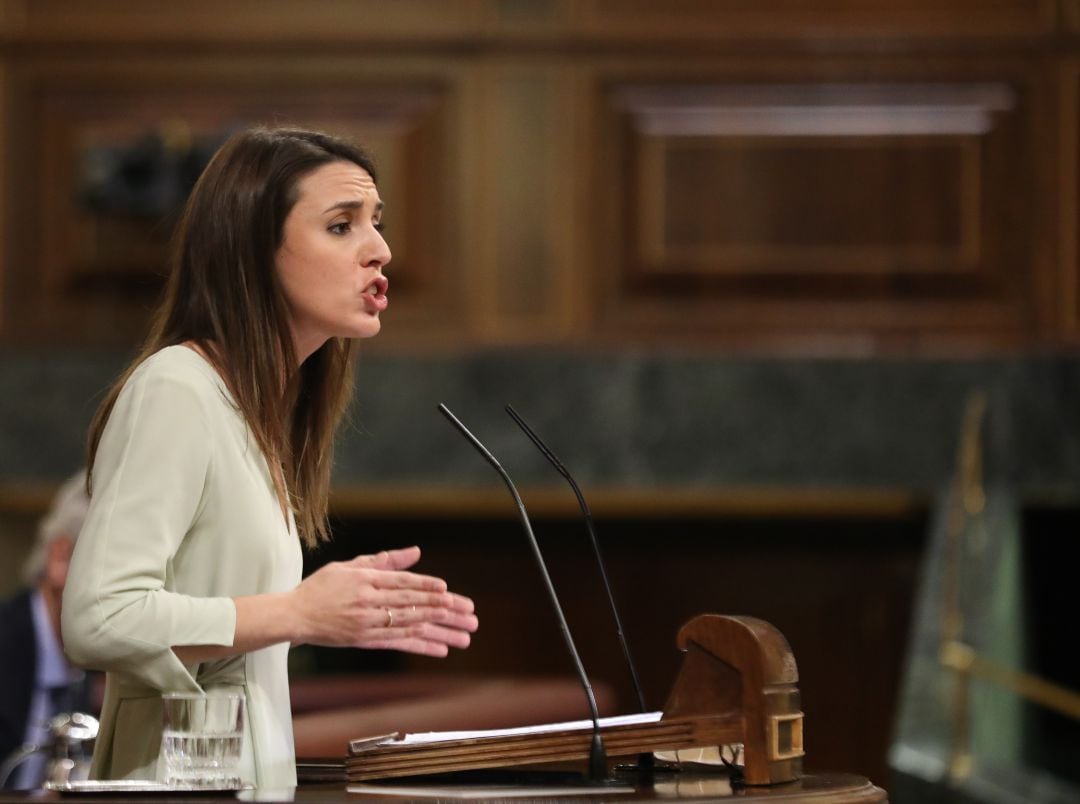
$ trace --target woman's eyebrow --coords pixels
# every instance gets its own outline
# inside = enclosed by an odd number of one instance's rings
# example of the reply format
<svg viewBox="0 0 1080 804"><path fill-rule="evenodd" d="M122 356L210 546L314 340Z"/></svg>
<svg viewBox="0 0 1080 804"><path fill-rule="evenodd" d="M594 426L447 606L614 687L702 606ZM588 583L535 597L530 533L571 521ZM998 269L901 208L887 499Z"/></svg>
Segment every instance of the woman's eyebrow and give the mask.
<svg viewBox="0 0 1080 804"><path fill-rule="evenodd" d="M325 210L324 214L342 210L354 210L363 208L365 202L361 200L350 200L335 203ZM384 208L384 202L380 201L375 206L375 214L380 214Z"/></svg>

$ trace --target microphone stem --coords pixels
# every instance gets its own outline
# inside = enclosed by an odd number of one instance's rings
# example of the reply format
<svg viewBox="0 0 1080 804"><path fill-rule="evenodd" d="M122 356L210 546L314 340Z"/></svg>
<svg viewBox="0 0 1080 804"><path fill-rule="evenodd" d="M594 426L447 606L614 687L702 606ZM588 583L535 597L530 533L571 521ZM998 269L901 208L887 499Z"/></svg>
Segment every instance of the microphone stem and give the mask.
<svg viewBox="0 0 1080 804"><path fill-rule="evenodd" d="M544 456L568 483L575 494L589 534L593 550L616 627L617 636L628 668L640 710L643 714L648 711L635 665L632 659L600 549L590 510L578 485L569 472L558 458L517 412L512 405L506 404L505 410ZM639 754L637 766L639 773L650 778L655 767L655 759L651 752Z"/></svg>
<svg viewBox="0 0 1080 804"><path fill-rule="evenodd" d="M644 696L634 663L632 659L600 549L590 510L579 486L560 460L524 420L511 405L507 404L505 410L537 448L571 487L576 497L587 528L610 608L616 626L617 636L621 646L641 712L647 712Z"/></svg>
<svg viewBox="0 0 1080 804"><path fill-rule="evenodd" d="M594 693L574 643L540 550L523 503L516 489L508 479L504 477L505 482L516 503L520 517L549 596L553 603L562 633L586 693L591 716L594 722L595 729L599 730L599 715Z"/></svg>
<svg viewBox="0 0 1080 804"><path fill-rule="evenodd" d="M616 626L617 634L628 668L641 712L645 714L647 710L642 689L623 629L600 549L590 510L576 482L568 474L565 475L576 495L583 514L610 607ZM655 769L655 756L650 752L644 752L638 756L637 767L639 773L650 779Z"/></svg>
<svg viewBox="0 0 1080 804"><path fill-rule="evenodd" d="M609 581L602 558L598 541L590 512L582 496L574 483L574 490L578 495L579 501L585 513L585 520L600 571L603 584L616 625L617 635L628 666L640 710L644 714L647 710L641 685L632 659Z"/></svg>
<svg viewBox="0 0 1080 804"><path fill-rule="evenodd" d="M594 693L571 635L555 590L530 523L524 504L513 484L505 473L500 471L502 477L514 499L538 567L557 616L562 634L585 692L593 724L588 766L590 779L598 782L607 778L607 761L599 721L599 715Z"/></svg>
<svg viewBox="0 0 1080 804"><path fill-rule="evenodd" d="M604 781L607 777L607 761L599 721L599 715L594 693L575 645L533 530L523 502L508 474L498 461L468 429L453 414L443 403L437 408L450 422L477 450L502 478L513 498L551 602L557 616L563 636L585 693L593 724L589 758L589 775L593 781Z"/></svg>

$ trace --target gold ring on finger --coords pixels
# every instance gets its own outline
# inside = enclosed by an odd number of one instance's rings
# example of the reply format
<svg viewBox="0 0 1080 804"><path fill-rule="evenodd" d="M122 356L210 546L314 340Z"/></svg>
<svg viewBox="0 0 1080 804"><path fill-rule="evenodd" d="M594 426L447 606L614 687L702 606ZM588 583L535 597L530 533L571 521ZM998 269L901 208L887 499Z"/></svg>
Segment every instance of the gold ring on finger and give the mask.
<svg viewBox="0 0 1080 804"><path fill-rule="evenodd" d="M384 627L388 628L392 627L393 623L393 615L392 610L388 607L384 610L386 611L387 619Z"/></svg>

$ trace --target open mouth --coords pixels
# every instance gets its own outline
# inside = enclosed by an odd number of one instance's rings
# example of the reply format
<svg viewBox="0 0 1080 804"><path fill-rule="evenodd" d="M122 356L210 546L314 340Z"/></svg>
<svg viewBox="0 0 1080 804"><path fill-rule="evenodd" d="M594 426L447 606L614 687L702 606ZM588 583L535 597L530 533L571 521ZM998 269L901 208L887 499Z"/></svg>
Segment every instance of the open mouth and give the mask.
<svg viewBox="0 0 1080 804"><path fill-rule="evenodd" d="M373 279L371 283L365 288L362 295L367 301L366 303L370 312L377 313L386 309L388 305L387 293L389 284L388 280L384 277L380 275Z"/></svg>
<svg viewBox="0 0 1080 804"><path fill-rule="evenodd" d="M389 284L388 279L380 275L375 278L364 290L364 294L373 296L377 298L386 296Z"/></svg>

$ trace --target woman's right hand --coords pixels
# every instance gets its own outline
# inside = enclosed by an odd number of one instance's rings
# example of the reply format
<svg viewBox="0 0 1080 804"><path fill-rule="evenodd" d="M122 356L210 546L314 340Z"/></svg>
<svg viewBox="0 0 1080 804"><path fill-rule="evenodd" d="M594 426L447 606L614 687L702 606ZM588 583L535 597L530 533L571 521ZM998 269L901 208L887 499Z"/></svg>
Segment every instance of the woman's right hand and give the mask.
<svg viewBox="0 0 1080 804"><path fill-rule="evenodd" d="M410 547L328 564L309 576L291 593L294 612L298 619L300 641L318 645L389 649L437 657L446 656L450 647L466 648L478 626L473 603L469 598L449 592L443 579L406 571L420 559L419 547Z"/></svg>

